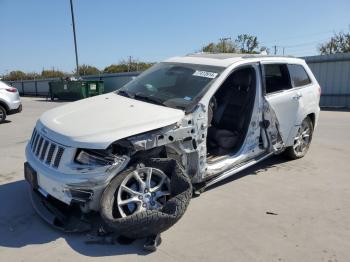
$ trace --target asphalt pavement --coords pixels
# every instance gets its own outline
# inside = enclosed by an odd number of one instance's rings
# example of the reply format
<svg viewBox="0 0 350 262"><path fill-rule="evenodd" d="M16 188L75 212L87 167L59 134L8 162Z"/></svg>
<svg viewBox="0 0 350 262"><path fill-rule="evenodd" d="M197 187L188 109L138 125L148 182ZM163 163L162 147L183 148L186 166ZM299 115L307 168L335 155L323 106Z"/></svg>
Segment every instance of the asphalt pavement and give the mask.
<svg viewBox="0 0 350 262"><path fill-rule="evenodd" d="M319 123L314 134L312 145L306 157L295 161L287 161L279 156L271 158L227 180L193 200L184 216L174 227L162 234L163 242L155 253L148 254L142 250L143 241L137 241L130 245L89 245L84 242L88 237L84 234L65 234L51 228L37 216L31 206L28 195L28 187L23 178L24 149L39 116L47 110L64 103L47 101L42 98L30 98L24 97L23 102L24 109L22 113L10 116L7 122L0 125L0 261L136 261L311 261L349 261L350 249L350 112L342 111L322 111Z"/></svg>

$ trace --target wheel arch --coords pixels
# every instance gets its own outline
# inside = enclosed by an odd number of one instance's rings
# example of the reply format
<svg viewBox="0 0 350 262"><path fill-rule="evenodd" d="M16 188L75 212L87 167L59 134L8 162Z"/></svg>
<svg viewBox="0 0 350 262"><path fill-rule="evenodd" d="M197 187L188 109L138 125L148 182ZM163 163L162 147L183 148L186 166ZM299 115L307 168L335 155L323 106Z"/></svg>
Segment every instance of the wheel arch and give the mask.
<svg viewBox="0 0 350 262"><path fill-rule="evenodd" d="M316 115L315 113L310 113L306 116L309 117L312 122L313 128L315 127Z"/></svg>
<svg viewBox="0 0 350 262"><path fill-rule="evenodd" d="M310 118L311 121L313 125L313 128L315 128L316 119L316 115L314 112L310 112L304 115L299 119L299 117L289 135L287 142L285 142L285 146L287 147L292 145L294 142L294 138L296 135L299 128L301 124L306 118Z"/></svg>
<svg viewBox="0 0 350 262"><path fill-rule="evenodd" d="M2 106L6 111L7 114L9 111L9 107L8 106L4 101L0 100L0 106Z"/></svg>

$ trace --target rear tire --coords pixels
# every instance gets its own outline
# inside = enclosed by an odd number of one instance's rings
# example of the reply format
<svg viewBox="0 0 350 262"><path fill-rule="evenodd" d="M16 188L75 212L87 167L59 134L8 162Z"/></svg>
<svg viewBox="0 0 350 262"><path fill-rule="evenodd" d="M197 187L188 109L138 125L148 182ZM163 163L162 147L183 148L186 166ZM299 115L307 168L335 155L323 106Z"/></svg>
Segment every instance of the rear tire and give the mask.
<svg viewBox="0 0 350 262"><path fill-rule="evenodd" d="M305 156L310 146L312 140L313 130L313 125L312 120L308 117L306 117L299 128L296 136L294 140L293 146L291 146L287 147L285 151L283 153L286 157L293 160L301 158Z"/></svg>
<svg viewBox="0 0 350 262"><path fill-rule="evenodd" d="M6 119L7 115L6 111L4 107L0 106L0 124L4 122Z"/></svg>

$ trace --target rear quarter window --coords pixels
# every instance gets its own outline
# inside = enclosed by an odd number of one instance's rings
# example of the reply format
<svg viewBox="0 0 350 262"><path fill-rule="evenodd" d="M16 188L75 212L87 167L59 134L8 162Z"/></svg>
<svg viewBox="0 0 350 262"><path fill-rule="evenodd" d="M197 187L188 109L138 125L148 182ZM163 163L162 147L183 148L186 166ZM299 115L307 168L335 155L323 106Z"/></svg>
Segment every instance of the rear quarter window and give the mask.
<svg viewBox="0 0 350 262"><path fill-rule="evenodd" d="M268 94L279 92L285 90L291 89L292 87L290 77L288 70L287 64L265 64L264 67L264 77L266 90L265 90L267 95Z"/></svg>
<svg viewBox="0 0 350 262"><path fill-rule="evenodd" d="M294 64L289 64L288 67L292 81L294 87L299 87L307 85L311 83L310 77L308 75L305 69L302 65Z"/></svg>

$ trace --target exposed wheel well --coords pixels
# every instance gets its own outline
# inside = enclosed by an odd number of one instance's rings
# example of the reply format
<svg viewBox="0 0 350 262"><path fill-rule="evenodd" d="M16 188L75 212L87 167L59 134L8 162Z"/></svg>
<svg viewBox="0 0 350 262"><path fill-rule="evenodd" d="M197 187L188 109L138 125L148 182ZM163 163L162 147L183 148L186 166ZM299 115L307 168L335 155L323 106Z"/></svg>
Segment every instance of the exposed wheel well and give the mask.
<svg viewBox="0 0 350 262"><path fill-rule="evenodd" d="M314 128L315 126L315 113L311 113L306 116L309 117L311 120Z"/></svg>

